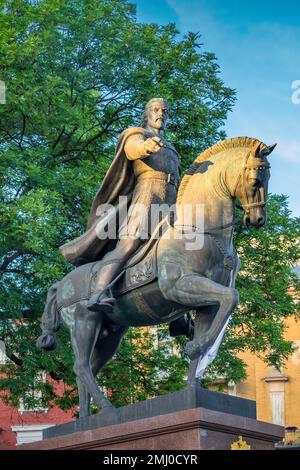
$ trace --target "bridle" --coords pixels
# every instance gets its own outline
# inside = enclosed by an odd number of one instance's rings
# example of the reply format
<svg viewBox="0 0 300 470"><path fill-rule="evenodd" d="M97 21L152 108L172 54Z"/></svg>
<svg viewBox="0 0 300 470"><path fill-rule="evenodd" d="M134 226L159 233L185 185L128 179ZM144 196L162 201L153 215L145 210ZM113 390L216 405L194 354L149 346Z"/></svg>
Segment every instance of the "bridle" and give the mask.
<svg viewBox="0 0 300 470"><path fill-rule="evenodd" d="M252 149L245 157L244 164L237 178L233 193L233 197L235 198L238 185L241 180L242 200L242 205L237 205L237 207L243 209L246 214L248 214L252 208L259 207L266 207L266 201L264 197L262 201L258 202L249 202L249 198L246 189L247 180L246 175L246 170L266 170L270 168L270 165L265 164L256 166L248 166L248 161L253 151Z"/></svg>
<svg viewBox="0 0 300 470"><path fill-rule="evenodd" d="M255 154L257 149L260 145L260 143L246 154L243 166L237 178L234 188L233 194L233 198L236 198L236 193L238 185L241 179L242 197L242 205L236 204L236 207L242 210L248 215L251 209L257 207L266 207L266 202L265 198L259 202L249 202L249 198L246 189L246 185L247 181L246 176L246 170L266 170L270 168L270 165L265 164L256 166L248 166L248 162L249 158L253 153ZM187 230L190 230L201 234L213 236L212 231L223 230L227 228L232 227L238 223L240 219L235 219L228 223L207 229L203 231L198 226L194 225L186 225L174 224L174 228L177 230L181 229L183 233Z"/></svg>
<svg viewBox="0 0 300 470"><path fill-rule="evenodd" d="M225 286L234 268L237 256L235 248L232 254L221 238L216 235L215 231L223 230L227 228L232 227L238 223L239 219L234 219L230 222L219 226L209 228L205 230L202 230L195 225L191 225L187 226L174 224L174 229L178 231L179 230L183 233L189 232L191 231L200 234L209 236L213 241L217 247L223 258L223 263L226 276ZM258 146L246 154L243 166L237 178L234 189L233 198L235 198L238 185L241 180L242 198L242 206L236 205L238 207L244 210L245 214L249 214L250 209L257 207L266 207L265 197L261 202L250 202L246 189L247 180L246 175L246 170L266 170L270 168L270 166L266 164L255 166L248 166L249 158L253 151L255 156Z"/></svg>

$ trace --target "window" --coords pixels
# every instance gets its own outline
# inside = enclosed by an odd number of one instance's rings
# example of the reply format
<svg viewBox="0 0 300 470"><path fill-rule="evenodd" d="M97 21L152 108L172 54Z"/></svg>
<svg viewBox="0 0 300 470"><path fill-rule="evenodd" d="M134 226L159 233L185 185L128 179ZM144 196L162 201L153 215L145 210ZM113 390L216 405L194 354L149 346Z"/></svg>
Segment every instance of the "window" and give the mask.
<svg viewBox="0 0 300 470"><path fill-rule="evenodd" d="M35 402L37 402L37 405L31 407L27 405L25 405L25 399L20 399L19 402L19 406L18 410L21 415L25 412L47 412L48 408L38 404L38 401L42 399L42 395L41 391L38 391L33 388L34 389L32 389L26 393L26 397L24 398L34 398ZM45 372L41 372L39 377L36 380L38 379L45 383L47 378Z"/></svg>
<svg viewBox="0 0 300 470"><path fill-rule="evenodd" d="M285 425L285 384L288 380L288 377L284 375L284 371L282 368L279 372L275 367L269 367L269 376L264 379L269 385L270 409L271 413L272 423L283 426Z"/></svg>

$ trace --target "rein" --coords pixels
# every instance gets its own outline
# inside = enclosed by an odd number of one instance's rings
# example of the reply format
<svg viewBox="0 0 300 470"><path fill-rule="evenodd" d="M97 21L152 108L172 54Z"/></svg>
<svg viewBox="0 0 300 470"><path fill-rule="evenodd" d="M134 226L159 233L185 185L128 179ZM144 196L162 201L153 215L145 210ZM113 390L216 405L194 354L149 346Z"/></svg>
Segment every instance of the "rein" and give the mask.
<svg viewBox="0 0 300 470"><path fill-rule="evenodd" d="M245 157L245 161L242 169L241 170L236 182L233 194L233 197L236 197L236 193L238 185L241 179L241 186L243 199L247 202L241 205L236 204L236 208L237 207L241 209L246 213L250 213L249 212L251 208L260 207L266 207L266 202L264 199L263 201L250 203L249 200L246 189L246 170L265 170L270 168L270 165L260 165L256 167L247 166L248 160L251 154L251 150Z"/></svg>
<svg viewBox="0 0 300 470"><path fill-rule="evenodd" d="M210 228L209 230L201 231L197 225L180 225L175 222L174 227L177 230L178 227L186 228L190 228L193 229L191 230L200 234L206 234L210 235L210 231L218 230L222 230L233 226L237 224L239 221L239 219L235 219L230 222L226 224ZM182 230L182 233L184 233L184 230Z"/></svg>

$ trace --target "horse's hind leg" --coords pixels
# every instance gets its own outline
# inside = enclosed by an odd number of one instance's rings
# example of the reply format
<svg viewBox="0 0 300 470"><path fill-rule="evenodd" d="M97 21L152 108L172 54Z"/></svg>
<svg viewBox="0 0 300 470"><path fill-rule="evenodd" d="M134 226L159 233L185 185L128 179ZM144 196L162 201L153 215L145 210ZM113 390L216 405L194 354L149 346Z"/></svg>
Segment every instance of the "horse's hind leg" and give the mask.
<svg viewBox="0 0 300 470"><path fill-rule="evenodd" d="M81 379L77 376L76 380L79 400L79 417L81 418L85 417L90 416L91 412L90 411L90 395L85 385Z"/></svg>
<svg viewBox="0 0 300 470"><path fill-rule="evenodd" d="M92 355L90 363L92 373L95 378L99 372L109 360L110 360L117 350L121 341L121 340L128 329L127 327L120 327L117 331L110 334L107 338L103 339L98 338L95 345ZM80 413L80 417L90 416L90 401L91 397L87 389L81 379L77 378L77 383L79 398Z"/></svg>
<svg viewBox="0 0 300 470"><path fill-rule="evenodd" d="M95 346L93 354L91 360L91 364L93 375L96 376L99 372L105 365L113 356L116 352L118 348L123 337L129 328L127 327L120 326L117 330L109 334L106 338L98 339Z"/></svg>
<svg viewBox="0 0 300 470"><path fill-rule="evenodd" d="M120 327L117 331L112 333L106 338L98 338L95 345L94 350L91 357L90 364L93 376L96 377L99 372L109 360L110 360L117 350L121 341L121 340L128 329L127 327ZM90 416L91 412L90 407L90 403L91 397L87 389L82 380L77 377L77 384L79 399L80 415L79 413L80 418Z"/></svg>
<svg viewBox="0 0 300 470"><path fill-rule="evenodd" d="M92 354L100 332L103 321L103 314L89 311L82 303L78 303L74 314L75 322L72 338L73 349L75 356L74 370L80 385L84 384L87 392L92 396L96 405L100 408L112 407L111 403L106 399L104 395L100 390L97 384L94 376L92 372L90 363ZM82 386L79 391L82 390Z"/></svg>

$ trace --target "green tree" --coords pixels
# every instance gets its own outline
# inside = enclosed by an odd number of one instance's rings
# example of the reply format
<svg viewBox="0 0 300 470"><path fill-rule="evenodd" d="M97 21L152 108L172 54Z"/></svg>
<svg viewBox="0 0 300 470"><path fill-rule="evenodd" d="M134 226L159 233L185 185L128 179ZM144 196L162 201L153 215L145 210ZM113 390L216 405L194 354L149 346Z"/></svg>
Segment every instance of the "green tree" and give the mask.
<svg viewBox="0 0 300 470"><path fill-rule="evenodd" d="M158 329L140 328L132 328L124 338L122 345L114 359L108 363L99 377L99 383L112 391L112 401L117 405L123 405L127 403L133 403L174 391L182 389L185 385L185 378L188 362L183 356L179 347L168 335L168 330L162 327Z"/></svg>
<svg viewBox="0 0 300 470"><path fill-rule="evenodd" d="M0 261L1 289L0 294L1 336L5 341L7 353L18 362L6 366L8 380L2 385L9 390L16 401L32 385L35 372L41 369L51 372L52 377L61 378L72 387L75 378L71 372L72 357L68 337L61 331L59 349L53 354L42 354L35 346L35 340L39 333L39 321L45 301L47 289L53 282L62 278L72 267L65 263L58 251L59 246L83 232L92 199L111 161L118 134L128 126L138 125L144 105L153 96L162 96L169 100L172 112L168 138L175 143L182 156L183 166L205 147L224 137L221 127L235 99L233 90L225 87L218 74L219 69L214 55L202 51L197 34L189 34L180 40L174 24L164 26L138 23L135 16L135 6L124 0L8 0L1 3L0 26L3 33L0 40L0 77L7 85L6 105L0 106L0 169L2 181L0 199L1 224L0 241ZM45 402L54 403L57 399L53 389L49 384L39 384L43 389ZM71 394L68 390L67 396L57 400L60 406L69 406Z"/></svg>
<svg viewBox="0 0 300 470"><path fill-rule="evenodd" d="M1 218L0 241L0 336L5 342L7 355L13 360L2 368L7 375L1 379L0 386L10 392L7 396L15 405L24 395L30 406L35 399L25 394L31 387L44 392L39 404L69 408L76 400L70 341L64 329L59 332L59 348L51 354L43 353L34 346L39 332L39 321L49 286L73 268L65 263L58 251L59 246L83 232L92 199L111 161L117 136L126 127L138 124L145 101L155 96L162 96L170 101L171 111L168 139L173 141L181 155L183 169L205 148L225 137L222 126L235 100L235 92L223 84L215 56L204 51L196 34L190 33L180 40L174 25L139 24L135 16L135 7L125 0L7 0L1 2L0 25L0 79L7 83L6 105L0 105L0 168L1 178L0 207ZM178 389L184 382L186 359L171 355L169 344L161 344L160 348L153 348L153 335L149 332L142 335L147 354L134 347L136 338L140 338L141 331L133 329L125 339L116 357L102 372L101 383L116 390L115 401L119 404ZM242 377L242 366L234 354L246 346L262 352L266 346L270 348L269 358L274 362L286 357L290 349L279 334L271 326L280 324L279 317L283 304L274 284L264 322L259 317L257 302L264 302L263 285L256 298L258 273L254 271L245 281L242 274L239 287L249 312L247 333L236 338L231 327L215 366L228 376ZM275 270L278 256L283 263L281 293L291 281L290 266L296 259L295 236L289 235L285 223L295 235L299 223L289 217L285 199L275 199L270 206L274 224L255 235L261 244L258 251ZM62 397L57 397L52 383L35 380L37 370L48 371L54 380L61 379L69 386ZM239 240L244 258L249 259L248 272L252 272L251 248L248 229L240 227ZM244 328L243 313L236 313L233 326ZM293 313L294 305L289 301L284 311L285 316ZM268 251L268 240L278 244L273 254ZM272 315L275 304L277 322L268 322L268 314ZM158 363L166 375L159 373ZM283 244L288 238L290 249ZM256 270L261 266L258 255ZM283 240L275 235L283 232Z"/></svg>

